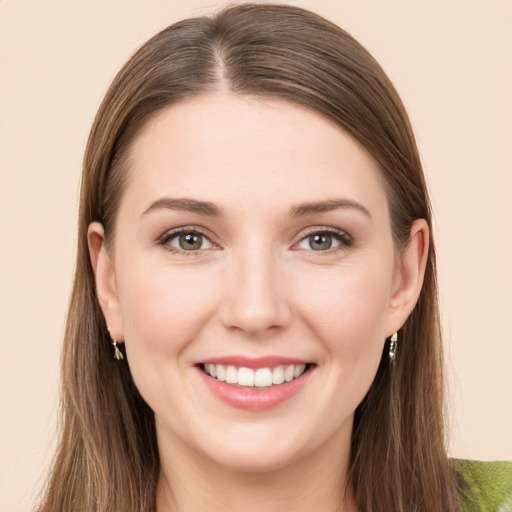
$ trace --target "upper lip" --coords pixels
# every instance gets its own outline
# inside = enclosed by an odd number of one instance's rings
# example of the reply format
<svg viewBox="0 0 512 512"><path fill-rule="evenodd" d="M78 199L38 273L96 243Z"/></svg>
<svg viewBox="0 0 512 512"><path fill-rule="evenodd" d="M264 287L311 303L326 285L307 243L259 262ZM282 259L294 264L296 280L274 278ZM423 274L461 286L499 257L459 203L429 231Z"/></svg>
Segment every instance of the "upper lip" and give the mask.
<svg viewBox="0 0 512 512"><path fill-rule="evenodd" d="M287 357L273 355L258 357L249 357L241 355L231 355L229 356L225 356L209 358L201 361L200 364L215 364L230 365L238 367L245 367L253 369L272 367L283 365L297 365L310 363L311 362L297 358Z"/></svg>

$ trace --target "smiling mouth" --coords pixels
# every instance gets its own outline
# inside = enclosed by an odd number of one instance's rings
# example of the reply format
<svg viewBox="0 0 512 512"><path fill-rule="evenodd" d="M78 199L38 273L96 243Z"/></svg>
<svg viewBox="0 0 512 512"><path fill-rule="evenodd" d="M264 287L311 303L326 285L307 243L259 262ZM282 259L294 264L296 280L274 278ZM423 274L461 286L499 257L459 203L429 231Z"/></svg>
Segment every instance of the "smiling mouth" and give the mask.
<svg viewBox="0 0 512 512"><path fill-rule="evenodd" d="M198 366L207 375L220 382L224 382L235 387L258 389L265 390L297 379L307 371L314 365L310 364L294 364L280 365L272 367L264 367L255 369L242 366L238 367L233 365L215 364L202 364Z"/></svg>

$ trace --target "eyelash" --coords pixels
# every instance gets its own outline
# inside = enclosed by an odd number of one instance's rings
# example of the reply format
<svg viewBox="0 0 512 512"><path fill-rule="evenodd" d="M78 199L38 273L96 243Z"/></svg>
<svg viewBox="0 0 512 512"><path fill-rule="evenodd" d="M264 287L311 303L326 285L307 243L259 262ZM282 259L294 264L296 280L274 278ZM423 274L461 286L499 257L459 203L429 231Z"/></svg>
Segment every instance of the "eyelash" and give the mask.
<svg viewBox="0 0 512 512"><path fill-rule="evenodd" d="M329 255L341 250L345 250L353 245L353 241L350 235L343 231L334 228L326 227L320 228L311 228L301 235L300 239L294 243L294 246L314 235L328 235L333 237L340 244L324 251L315 251L311 248L310 251L319 255ZM181 227L168 232L158 241L159 245L164 246L168 251L185 256L200 256L202 249L186 251L169 245L170 241L183 234L199 235L205 238L215 247L215 244L210 239L209 235L204 231L195 227Z"/></svg>
<svg viewBox="0 0 512 512"><path fill-rule="evenodd" d="M211 244L215 246L215 244L210 240L210 236L204 231L196 227L181 227L166 233L159 241L159 245L164 246L166 250L167 250L175 254L178 254L189 257L192 256L199 256L201 253L201 249L197 250L187 251L173 247L169 244L171 240L176 238L183 234L199 235L207 239Z"/></svg>
<svg viewBox="0 0 512 512"><path fill-rule="evenodd" d="M347 233L338 229L329 227L323 227L321 228L311 228L301 235L301 239L293 245L296 245L306 239L314 235L328 235L333 237L339 244L339 245L328 249L324 251L315 251L312 249L308 250L319 255L331 255L341 250L345 250L349 248L353 245L353 238Z"/></svg>

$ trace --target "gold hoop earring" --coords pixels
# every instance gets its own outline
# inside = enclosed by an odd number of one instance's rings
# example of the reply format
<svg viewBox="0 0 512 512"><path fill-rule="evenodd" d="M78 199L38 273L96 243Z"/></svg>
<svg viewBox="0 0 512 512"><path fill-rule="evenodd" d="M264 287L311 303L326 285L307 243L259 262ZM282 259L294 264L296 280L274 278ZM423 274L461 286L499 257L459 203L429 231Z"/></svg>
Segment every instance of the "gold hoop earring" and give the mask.
<svg viewBox="0 0 512 512"><path fill-rule="evenodd" d="M398 335L396 331L390 338L389 349L389 358L392 363L395 360L397 347L398 337Z"/></svg>

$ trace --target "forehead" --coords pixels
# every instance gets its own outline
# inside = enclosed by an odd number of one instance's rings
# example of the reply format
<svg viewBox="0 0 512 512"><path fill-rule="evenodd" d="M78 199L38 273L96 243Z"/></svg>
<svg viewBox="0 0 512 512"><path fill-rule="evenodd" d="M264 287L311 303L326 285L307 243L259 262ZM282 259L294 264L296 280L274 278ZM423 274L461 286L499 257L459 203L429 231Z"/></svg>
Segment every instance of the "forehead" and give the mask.
<svg viewBox="0 0 512 512"><path fill-rule="evenodd" d="M315 199L325 199L331 196L346 196L378 205L386 201L377 164L362 146L332 121L312 110L278 99L258 98L228 94L214 94L192 98L165 108L149 121L134 140L128 161L129 179L126 194L144 205L161 195L190 196L203 200L228 203L243 199L247 205L272 201L285 204Z"/></svg>

